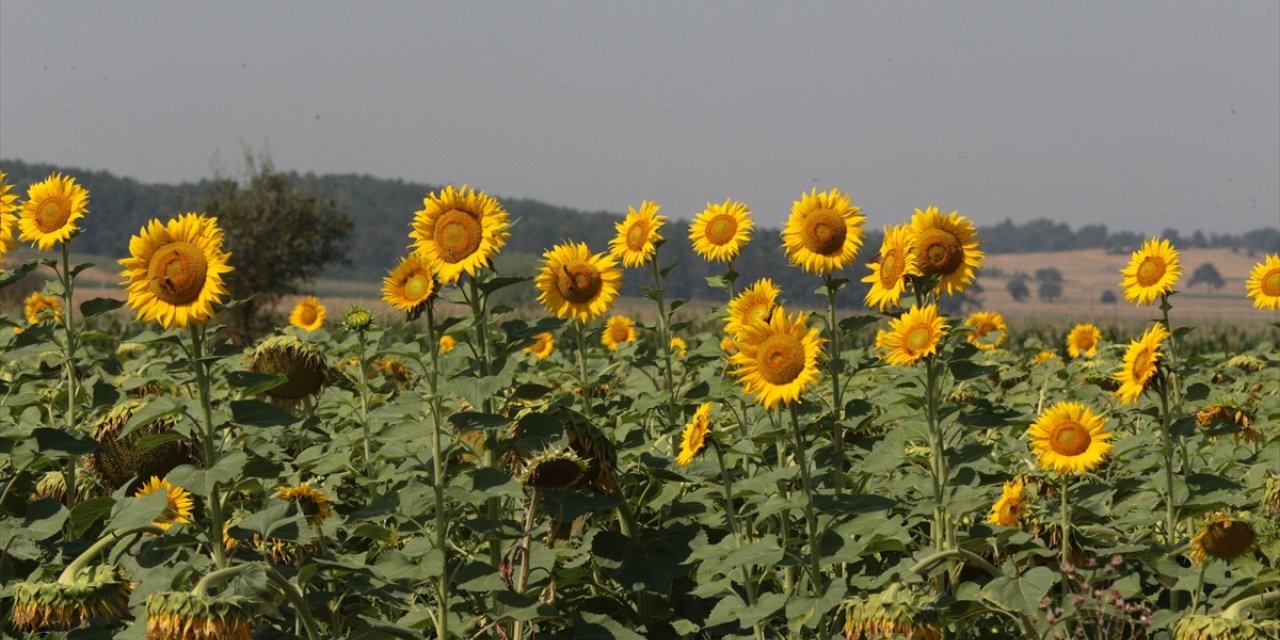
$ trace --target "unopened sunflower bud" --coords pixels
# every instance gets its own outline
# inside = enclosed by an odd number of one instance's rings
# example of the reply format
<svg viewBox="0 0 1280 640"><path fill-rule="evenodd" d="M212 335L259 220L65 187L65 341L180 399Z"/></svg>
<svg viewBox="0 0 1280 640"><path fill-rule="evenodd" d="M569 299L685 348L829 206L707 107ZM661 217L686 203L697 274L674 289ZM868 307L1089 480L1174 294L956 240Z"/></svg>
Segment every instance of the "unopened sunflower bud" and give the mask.
<svg viewBox="0 0 1280 640"><path fill-rule="evenodd" d="M372 327L372 315L369 309L361 305L353 305L347 309L344 315L342 323L347 330L360 332L367 331Z"/></svg>

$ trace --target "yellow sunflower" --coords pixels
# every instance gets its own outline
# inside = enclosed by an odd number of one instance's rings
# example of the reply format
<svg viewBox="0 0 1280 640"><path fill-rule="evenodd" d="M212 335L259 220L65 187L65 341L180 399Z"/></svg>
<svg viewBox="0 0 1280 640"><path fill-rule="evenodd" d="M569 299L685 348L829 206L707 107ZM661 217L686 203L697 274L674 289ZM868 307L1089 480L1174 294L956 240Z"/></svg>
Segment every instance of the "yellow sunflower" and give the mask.
<svg viewBox="0 0 1280 640"><path fill-rule="evenodd" d="M1059 402L1045 411L1028 429L1027 434L1032 438L1031 448L1038 455L1040 467L1061 474L1090 471L1101 464L1104 456L1112 450L1112 444L1107 441L1114 435L1106 430L1104 416L1096 415L1087 407L1080 403L1070 402Z"/></svg>
<svg viewBox="0 0 1280 640"><path fill-rule="evenodd" d="M74 178L55 173L43 181L32 185L28 191L28 198L22 205L19 223L22 241L30 241L42 251L48 251L60 242L66 242L78 229L76 223L87 211L89 195L87 190L76 183Z"/></svg>
<svg viewBox="0 0 1280 640"><path fill-rule="evenodd" d="M773 309L777 307L777 299L781 291L769 278L762 278L737 295L728 305L726 319L726 333L733 337L740 336L746 327L758 320L768 321Z"/></svg>
<svg viewBox="0 0 1280 640"><path fill-rule="evenodd" d="M1023 482L1020 478L1004 483L1001 497L993 506L991 512L986 519L986 523L1009 527L1017 527L1026 509L1026 501Z"/></svg>
<svg viewBox="0 0 1280 640"><path fill-rule="evenodd" d="M645 265L656 253L656 242L663 240L659 231L665 220L665 216L656 214L660 207L652 201L642 201L639 210L629 207L629 212L624 221L616 224L617 234L610 244L612 257L621 259L625 267L631 268Z"/></svg>
<svg viewBox="0 0 1280 640"><path fill-rule="evenodd" d="M424 200L424 208L416 212L411 225L414 252L422 254L441 283L456 283L464 272L473 278L477 271L489 265L507 240L509 223L508 214L495 198L464 185L459 190L450 185L438 193L432 192Z"/></svg>
<svg viewBox="0 0 1280 640"><path fill-rule="evenodd" d="M889 331L881 330L876 333L876 348L886 350L879 357L890 365L906 366L912 364L925 357L936 353L942 338L946 335L948 328L943 317L939 316L937 306L931 303L925 307L914 306L900 317L890 320Z"/></svg>
<svg viewBox="0 0 1280 640"><path fill-rule="evenodd" d="M154 526L167 530L175 524L183 524L190 523L194 504L191 494L183 488L173 485L166 479L162 479L154 475L135 492L134 497L142 497L160 491L165 491L167 503L165 510L161 516L152 522Z"/></svg>
<svg viewBox="0 0 1280 640"><path fill-rule="evenodd" d="M13 191L12 185L8 184L5 173L0 170L0 260L8 252L16 248L15 234L18 226L18 219L13 215L19 208L16 202L17 196Z"/></svg>
<svg viewBox="0 0 1280 640"><path fill-rule="evenodd" d="M1089 357L1095 356L1101 339L1101 333L1098 327L1090 323L1076 324L1067 336L1067 346L1068 352L1072 358Z"/></svg>
<svg viewBox="0 0 1280 640"><path fill-rule="evenodd" d="M883 311L898 305L907 283L907 276L919 276L914 250L914 236L908 224L884 228L884 239L881 246L878 259L868 264L871 273L860 281L872 285L865 298L865 304Z"/></svg>
<svg viewBox="0 0 1280 640"><path fill-rule="evenodd" d="M1044 363L1057 358L1057 354L1055 352L1047 350L1041 350L1032 360L1032 365L1036 365Z"/></svg>
<svg viewBox="0 0 1280 640"><path fill-rule="evenodd" d="M737 350L737 345L735 339L729 336L724 336L720 342L720 348L727 354L731 354Z"/></svg>
<svg viewBox="0 0 1280 640"><path fill-rule="evenodd" d="M618 296L622 274L613 258L604 254L592 254L586 244L569 242L555 246L544 253L543 267L534 282L540 291L539 299L552 315L562 318L574 318L585 323L603 314Z"/></svg>
<svg viewBox="0 0 1280 640"><path fill-rule="evenodd" d="M678 465L685 466L691 463L694 459L704 448L706 444L706 439L710 432L710 413L713 407L713 402L705 402L699 406L690 422L686 424L682 437L679 454L676 459Z"/></svg>
<svg viewBox="0 0 1280 640"><path fill-rule="evenodd" d="M1114 392L1114 396L1120 398L1123 404L1131 404L1136 402L1149 381L1156 373L1158 361L1163 357L1161 346L1170 335L1161 323L1157 323L1137 340L1132 341L1126 352L1121 369L1112 376L1121 386Z"/></svg>
<svg viewBox="0 0 1280 640"><path fill-rule="evenodd" d="M438 353L443 354L450 352L456 347L456 339L448 335L442 335L438 342Z"/></svg>
<svg viewBox="0 0 1280 640"><path fill-rule="evenodd" d="M923 210L916 210L911 222L917 266L923 275L940 277L938 291L949 295L961 292L974 280L976 270L980 268L985 255L978 247L975 228L969 219L954 212L944 216L935 205Z"/></svg>
<svg viewBox="0 0 1280 640"><path fill-rule="evenodd" d="M1199 533L1193 537L1190 543L1191 554L1194 565L1198 566L1210 558L1225 560L1231 560L1251 550L1255 537L1255 533L1250 525L1245 521L1223 513L1218 513L1211 516Z"/></svg>
<svg viewBox="0 0 1280 640"><path fill-rule="evenodd" d="M790 404L798 400L805 388L818 380L817 357L825 340L819 337L819 328L806 328L807 314L802 311L791 317L781 310L767 319L759 319L744 328L740 337L735 340L739 351L731 356L730 362L737 367L734 373L746 392L756 396L756 400L768 410L779 403Z"/></svg>
<svg viewBox="0 0 1280 640"><path fill-rule="evenodd" d="M753 224L748 207L743 203L726 199L723 204L708 203L707 208L696 216L690 225L689 234L695 252L708 261L728 262L734 259L739 253L742 247L750 241Z"/></svg>
<svg viewBox="0 0 1280 640"><path fill-rule="evenodd" d="M602 335L602 343L611 351L616 351L622 343L635 341L637 337L634 320L624 315L614 315L609 318Z"/></svg>
<svg viewBox="0 0 1280 640"><path fill-rule="evenodd" d="M300 300L290 314L289 321L291 325L309 332L317 330L323 327L326 317L326 308L313 296L309 296Z"/></svg>
<svg viewBox="0 0 1280 640"><path fill-rule="evenodd" d="M815 188L793 204L792 210L782 234L784 248L791 263L811 273L821 275L838 271L853 264L864 235L863 226L866 218L860 214L861 208L853 205L849 196L837 188L819 194Z"/></svg>
<svg viewBox="0 0 1280 640"><path fill-rule="evenodd" d="M44 295L39 292L33 292L25 299L24 308L27 324L35 325L46 320L57 322L61 320L63 307L61 297Z"/></svg>
<svg viewBox="0 0 1280 640"><path fill-rule="evenodd" d="M308 483L303 483L296 487L282 486L278 488L278 494L281 499L298 504L303 514L311 525L317 526L332 514L332 501L326 494L319 490L310 487Z"/></svg>
<svg viewBox="0 0 1280 640"><path fill-rule="evenodd" d="M539 360L543 360L550 356L554 350L555 344L555 339L553 334L549 332L541 332L535 338L535 342L523 350L526 352L531 353Z"/></svg>
<svg viewBox="0 0 1280 640"><path fill-rule="evenodd" d="M678 336L673 336L669 342L670 349L674 355L680 358L684 358L687 356L688 348L686 341Z"/></svg>
<svg viewBox="0 0 1280 640"><path fill-rule="evenodd" d="M1140 249L1134 252L1128 265L1121 271L1125 298L1135 304L1146 305L1152 304L1157 298L1172 291L1181 274L1179 255L1168 240L1152 238L1146 241Z"/></svg>
<svg viewBox="0 0 1280 640"><path fill-rule="evenodd" d="M409 312L427 300L434 290L434 279L428 264L420 254L415 253L401 259L383 280L382 300L398 310Z"/></svg>
<svg viewBox="0 0 1280 640"><path fill-rule="evenodd" d="M1253 298L1255 309L1274 310L1280 309L1280 254L1271 254L1266 256L1264 261L1254 266L1247 281L1248 298Z"/></svg>
<svg viewBox="0 0 1280 640"><path fill-rule="evenodd" d="M963 324L973 329L965 336L968 342L981 350L993 350L1005 342L1008 332L1007 326L1002 316L997 312L976 312L967 317Z"/></svg>
<svg viewBox="0 0 1280 640"><path fill-rule="evenodd" d="M143 321L158 320L165 328L184 327L192 322L203 323L213 316L215 304L227 293L222 276L234 269L228 265L230 255L222 251L223 236L216 219L193 213L186 213L164 224L154 219L130 240L130 257L118 261L125 268L121 273L128 292L128 303Z"/></svg>

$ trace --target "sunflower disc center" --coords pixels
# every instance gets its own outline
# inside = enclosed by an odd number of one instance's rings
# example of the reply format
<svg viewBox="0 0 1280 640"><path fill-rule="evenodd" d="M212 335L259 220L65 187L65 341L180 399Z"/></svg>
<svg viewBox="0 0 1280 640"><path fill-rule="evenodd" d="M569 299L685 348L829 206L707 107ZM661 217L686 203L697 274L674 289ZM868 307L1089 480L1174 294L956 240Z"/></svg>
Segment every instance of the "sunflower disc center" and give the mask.
<svg viewBox="0 0 1280 640"><path fill-rule="evenodd" d="M449 263L457 263L476 252L480 246L482 233L481 225L474 217L464 212L453 210L441 216L436 225L434 238L440 258Z"/></svg>
<svg viewBox="0 0 1280 640"><path fill-rule="evenodd" d="M818 211L809 214L805 219L803 238L804 244L809 250L819 254L828 255L840 252L843 248L847 233L847 228L843 218L831 211Z"/></svg>
<svg viewBox="0 0 1280 640"><path fill-rule="evenodd" d="M1075 421L1066 421L1055 425L1049 437L1051 448L1056 454L1064 456L1076 456L1085 452L1091 443L1091 437L1087 428Z"/></svg>
<svg viewBox="0 0 1280 640"><path fill-rule="evenodd" d="M46 198L40 202L36 210L35 219L36 226L44 233L50 233L61 229L69 217L71 209L69 203L63 198L56 196Z"/></svg>
<svg viewBox="0 0 1280 640"><path fill-rule="evenodd" d="M1246 523L1231 521L1210 523L1202 544L1205 552L1214 557L1221 559L1232 559L1248 550L1254 540L1254 534L1252 530Z"/></svg>
<svg viewBox="0 0 1280 640"><path fill-rule="evenodd" d="M920 261L920 268L926 275L946 275L954 272L963 264L964 253L962 245L956 236L944 230L938 229L931 229L921 234L918 240L917 255Z"/></svg>
<svg viewBox="0 0 1280 640"><path fill-rule="evenodd" d="M1264 276L1261 281L1261 288L1263 293L1268 296L1273 297L1280 296L1280 269L1276 269L1271 271Z"/></svg>
<svg viewBox="0 0 1280 640"><path fill-rule="evenodd" d="M908 350L914 353L922 351L927 348L931 341L932 333L929 327L923 326L914 326L907 334L904 342Z"/></svg>
<svg viewBox="0 0 1280 640"><path fill-rule="evenodd" d="M761 376L769 383L775 385L785 385L794 381L805 368L805 355L803 345L799 339L789 334L774 334L765 339L758 348L757 363Z"/></svg>
<svg viewBox="0 0 1280 640"><path fill-rule="evenodd" d="M318 316L317 309L311 305L305 305L301 311L300 318L303 325L310 325L315 323Z"/></svg>
<svg viewBox="0 0 1280 640"><path fill-rule="evenodd" d="M203 291L207 275L208 263L203 252L192 243L179 241L166 244L155 251L151 258L148 269L148 276L152 293L161 300L172 305L184 305L194 302Z"/></svg>
<svg viewBox="0 0 1280 640"><path fill-rule="evenodd" d="M1087 351L1093 348L1096 344L1094 337L1090 334L1085 334L1078 337L1076 342L1078 349Z"/></svg>
<svg viewBox="0 0 1280 640"><path fill-rule="evenodd" d="M879 277L882 287L889 288L896 286L902 276L904 269L904 264L898 251L895 250L883 255L880 262Z"/></svg>
<svg viewBox="0 0 1280 640"><path fill-rule="evenodd" d="M411 301L419 301L425 298L430 292L430 282L429 277L421 273L415 273L404 283L404 294L405 298Z"/></svg>
<svg viewBox="0 0 1280 640"><path fill-rule="evenodd" d="M630 333L627 326L621 325L615 325L608 328L612 342L619 344L628 341Z"/></svg>
<svg viewBox="0 0 1280 640"><path fill-rule="evenodd" d="M710 243L719 246L727 245L734 237L737 231L738 225L736 220L731 216L727 214L719 214L712 219L706 226L705 231L706 238Z"/></svg>
<svg viewBox="0 0 1280 640"><path fill-rule="evenodd" d="M628 248L633 251L642 251L649 235L647 225L642 222L638 222L631 225L627 232L626 241Z"/></svg>
<svg viewBox="0 0 1280 640"><path fill-rule="evenodd" d="M530 473L529 480L529 485L541 488L555 488L566 487L578 479L582 472L581 468L578 463L570 459L558 458L553 458L539 463Z"/></svg>
<svg viewBox="0 0 1280 640"><path fill-rule="evenodd" d="M586 303L594 300L601 290L603 282L599 270L594 266L584 261L574 260L564 265L561 271L557 275L557 287L561 295L567 300L573 303Z"/></svg>
<svg viewBox="0 0 1280 640"><path fill-rule="evenodd" d="M1148 371L1151 367L1153 358L1151 350L1147 348L1142 348L1135 356L1133 361L1132 372L1135 377L1142 378L1146 376Z"/></svg>
<svg viewBox="0 0 1280 640"><path fill-rule="evenodd" d="M1144 287L1150 287L1156 284L1164 276L1166 269L1165 263L1160 257L1150 256L1145 258L1137 270L1136 279L1139 284Z"/></svg>

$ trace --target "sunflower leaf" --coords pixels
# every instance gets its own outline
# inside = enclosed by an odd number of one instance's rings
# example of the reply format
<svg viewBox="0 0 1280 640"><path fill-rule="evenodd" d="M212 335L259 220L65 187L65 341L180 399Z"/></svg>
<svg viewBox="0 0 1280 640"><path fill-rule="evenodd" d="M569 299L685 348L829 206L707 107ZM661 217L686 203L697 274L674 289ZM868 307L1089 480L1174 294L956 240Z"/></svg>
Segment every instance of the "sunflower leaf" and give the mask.
<svg viewBox="0 0 1280 640"><path fill-rule="evenodd" d="M150 525L164 514L168 503L168 496L167 491L161 490L139 497L125 498L116 503L112 508L109 528L116 530L132 530Z"/></svg>
<svg viewBox="0 0 1280 640"><path fill-rule="evenodd" d="M38 266L38 263L34 261L28 261L13 269L0 273L0 289L1 289L20 280Z"/></svg>
<svg viewBox="0 0 1280 640"><path fill-rule="evenodd" d="M87 318L118 309L124 305L124 301L119 299L98 297L91 299L81 303L80 307L83 318Z"/></svg>

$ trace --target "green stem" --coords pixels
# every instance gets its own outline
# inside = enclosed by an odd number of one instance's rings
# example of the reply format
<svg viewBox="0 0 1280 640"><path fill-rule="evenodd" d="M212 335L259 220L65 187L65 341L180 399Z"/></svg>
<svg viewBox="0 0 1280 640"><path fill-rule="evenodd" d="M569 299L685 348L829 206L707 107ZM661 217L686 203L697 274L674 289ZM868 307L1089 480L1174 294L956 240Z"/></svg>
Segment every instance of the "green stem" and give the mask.
<svg viewBox="0 0 1280 640"><path fill-rule="evenodd" d="M676 398L671 353L669 319L666 309L663 282L658 265L659 254L657 250L649 263L654 281L656 294L656 301L659 311L658 325L659 341L658 347L663 356L664 364L664 372L668 393L668 423L664 432L668 431L679 424L679 417Z"/></svg>
<svg viewBox="0 0 1280 640"><path fill-rule="evenodd" d="M790 410L793 437L796 448L795 456L802 475L802 488L806 496L804 507L809 542L811 582L814 597L821 597L824 590L819 560L820 551L817 534L817 522L813 507L811 480L807 462L804 439L799 425L798 412L795 403L787 406Z"/></svg>
<svg viewBox="0 0 1280 640"><path fill-rule="evenodd" d="M319 640L320 636L317 625L308 607L304 597L297 587L282 576L272 567L263 565L267 577L295 607L306 631L309 640Z"/></svg>
<svg viewBox="0 0 1280 640"><path fill-rule="evenodd" d="M1159 388L1159 395L1161 403L1161 431L1165 464L1166 502L1166 543L1171 553L1174 546L1177 533L1176 529L1178 520L1177 508L1174 491L1173 448L1167 386L1162 384Z"/></svg>
<svg viewBox="0 0 1280 640"><path fill-rule="evenodd" d="M932 565L943 560L952 559L957 559L983 570L994 578L1004 577L1004 573L997 567L980 556L963 549L955 548L935 552L919 561L910 568L912 572L923 574Z"/></svg>
<svg viewBox="0 0 1280 640"><path fill-rule="evenodd" d="M949 519L946 497L948 472L945 455L945 444L938 418L939 403L938 382L939 371L934 356L926 357L926 420L930 439L931 459L931 469L934 506L931 536L935 550L943 550L947 548L949 539L948 528Z"/></svg>
<svg viewBox="0 0 1280 640"><path fill-rule="evenodd" d="M491 374L491 354L488 336L487 305L487 296L482 295L475 275L468 278L470 294L467 298L472 310L476 339L479 346L480 355L479 359L480 377L477 381L478 386L481 380L489 378ZM496 434L488 430L485 434L485 447L484 456L485 466L491 469L499 468L496 452ZM501 509L500 499L496 497L487 498L485 505L486 516L491 522L499 520ZM495 570L501 566L502 560L501 542L495 539L488 542L490 561ZM491 415L494 411L493 397L488 394L483 394L482 410ZM495 611L499 610L495 594L493 600ZM438 351L438 346L433 340L432 349Z"/></svg>
<svg viewBox="0 0 1280 640"><path fill-rule="evenodd" d="M575 322L576 329L575 333L577 345L577 363L579 371L579 383L586 418L590 421L593 417L593 409L591 397L591 390L588 384L587 367L586 359L587 355L586 335L586 323L580 319Z"/></svg>
<svg viewBox="0 0 1280 640"><path fill-rule="evenodd" d="M222 569L216 570L209 573L202 577L192 589L192 593L198 595L207 595L208 590L212 587L227 581L251 567L256 565L250 564L241 564Z"/></svg>
<svg viewBox="0 0 1280 640"><path fill-rule="evenodd" d="M191 354L192 366L195 371L202 412L202 426L204 430L202 441L205 469L210 470L216 466L218 459L218 450L215 440L215 431L212 418L210 382L204 355L205 328L203 324L192 323L188 325L193 345ZM211 515L211 522L209 534L209 543L215 566L220 569L227 566L222 540L223 517L218 485L215 481L210 488L209 502Z"/></svg>
<svg viewBox="0 0 1280 640"><path fill-rule="evenodd" d="M77 336L74 327L74 305L73 301L74 279L69 267L69 239L61 245L62 261L62 270L60 277L63 287L63 295L64 303L63 316L66 338L63 368L67 379L67 393L66 422L68 430L72 433L78 432L76 421L76 410L78 391L78 382L75 370L75 353L77 349ZM78 456L71 456L68 460L68 466L65 475L66 490L64 494L64 499L68 508L75 507L77 489L76 480Z"/></svg>
<svg viewBox="0 0 1280 640"><path fill-rule="evenodd" d="M837 497L842 493L844 459L843 448L844 442L842 388L840 382L840 359L842 338L837 320L836 301L837 286L829 273L824 278L826 286L828 305L828 315L827 320L830 337L828 348L828 362L833 394L832 455L832 461L830 469L830 483L834 488Z"/></svg>
<svg viewBox="0 0 1280 640"><path fill-rule="evenodd" d="M366 357L366 336L364 330L357 330L359 349L359 389L361 405L361 424L363 432L363 444L366 475L372 478L373 474L372 467L372 458L370 444L371 437L368 416L368 385Z"/></svg>
<svg viewBox="0 0 1280 640"><path fill-rule="evenodd" d="M121 539L132 534L150 533L156 535L160 535L164 533L162 529L154 526L145 526L133 529L112 531L97 540L68 564L60 574L57 582L61 584L72 584L77 573L86 566L104 550Z"/></svg>
<svg viewBox="0 0 1280 640"><path fill-rule="evenodd" d="M1069 475L1064 474L1061 476L1060 529L1060 547L1060 561L1063 566L1069 564L1070 532L1070 506L1068 497L1069 491Z"/></svg>
<svg viewBox="0 0 1280 640"><path fill-rule="evenodd" d="M1198 608L1199 602L1203 594L1203 588L1208 562L1203 562L1201 565L1195 590L1192 593L1192 600L1190 608L1190 613L1194 614Z"/></svg>
<svg viewBox="0 0 1280 640"><path fill-rule="evenodd" d="M442 560L442 568L437 577L437 586L439 594L435 619L438 637L443 639L448 637L447 621L448 587L448 551L446 539L446 521L444 491L447 460L442 451L441 420L441 412L438 389L439 375L439 358L434 317L433 301L429 300L426 306L428 338L428 349L432 367L428 379L430 395L429 410L432 433L432 485L435 504L434 516L435 522L435 543Z"/></svg>
<svg viewBox="0 0 1280 640"><path fill-rule="evenodd" d="M531 491L524 529L524 535L520 542L521 562L516 582L515 592L522 595L527 587L530 563L529 553L533 527L535 523L539 497L539 490L537 486L533 486ZM525 620L516 620L512 635L513 640L522 640Z"/></svg>
<svg viewBox="0 0 1280 640"><path fill-rule="evenodd" d="M1280 590L1263 593L1239 600L1231 605L1223 611L1223 617L1230 619L1239 619L1244 611L1249 608L1266 605L1275 602L1280 602Z"/></svg>

